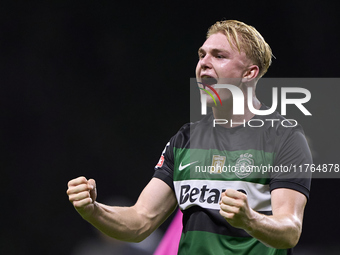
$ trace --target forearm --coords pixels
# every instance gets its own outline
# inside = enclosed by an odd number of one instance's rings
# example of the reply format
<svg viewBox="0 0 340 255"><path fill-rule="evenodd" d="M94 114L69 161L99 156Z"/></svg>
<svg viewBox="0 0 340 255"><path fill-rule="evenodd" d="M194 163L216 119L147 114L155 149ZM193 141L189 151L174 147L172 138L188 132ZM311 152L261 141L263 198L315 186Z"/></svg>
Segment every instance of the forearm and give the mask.
<svg viewBox="0 0 340 255"><path fill-rule="evenodd" d="M174 192L166 183L161 180L156 178L152 178L148 185L144 188L135 205L130 207L116 207L104 205L96 202L96 185L93 179L88 180L84 177L79 177L68 182L69 187L67 191L70 200L79 214L99 230L108 235L119 240L134 242L138 242L143 240L157 228L173 211L177 204L176 198Z"/></svg>
<svg viewBox="0 0 340 255"><path fill-rule="evenodd" d="M122 241L138 242L144 239L153 231L155 227L152 220L150 215L147 215L140 210L138 211L134 206L130 207L117 207L104 205L100 203L94 202L94 208L93 213L86 218L83 218L86 220L102 232L109 236Z"/></svg>
<svg viewBox="0 0 340 255"><path fill-rule="evenodd" d="M243 229L252 236L266 245L279 249L285 249L294 247L297 243L301 234L304 208L307 200L303 194L293 190L281 188L273 190L271 194L272 198L271 202L273 215L269 216L259 213L250 208L248 203L247 196L240 192L228 188L222 195L220 203L221 208L220 213L232 226Z"/></svg>
<svg viewBox="0 0 340 255"><path fill-rule="evenodd" d="M245 229L250 235L259 240L266 245L272 247L279 249L285 249L294 247L297 243L300 237L302 229L302 225L300 220L292 215L283 215L269 216L254 212L254 218L250 220L247 228Z"/></svg>

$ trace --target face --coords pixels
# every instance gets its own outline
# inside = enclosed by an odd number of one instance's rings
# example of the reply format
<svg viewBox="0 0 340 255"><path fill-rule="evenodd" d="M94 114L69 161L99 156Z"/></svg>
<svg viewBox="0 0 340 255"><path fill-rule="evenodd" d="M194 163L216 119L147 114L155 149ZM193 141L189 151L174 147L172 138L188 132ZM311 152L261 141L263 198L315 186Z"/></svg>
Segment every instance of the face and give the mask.
<svg viewBox="0 0 340 255"><path fill-rule="evenodd" d="M247 75L249 68L252 64L244 52L239 53L235 45L235 50L230 45L225 35L221 33L217 33L210 36L204 43L198 52L199 56L199 60L196 69L196 77L198 82L214 87L214 84L232 84L237 86L241 86L241 80ZM231 92L227 89L220 89L216 88L216 91L224 102L225 101L231 98ZM211 97L207 95L207 104L213 106L213 101ZM214 95L208 87L204 88ZM200 89L201 93L206 93L206 92ZM199 84L202 89L203 85Z"/></svg>

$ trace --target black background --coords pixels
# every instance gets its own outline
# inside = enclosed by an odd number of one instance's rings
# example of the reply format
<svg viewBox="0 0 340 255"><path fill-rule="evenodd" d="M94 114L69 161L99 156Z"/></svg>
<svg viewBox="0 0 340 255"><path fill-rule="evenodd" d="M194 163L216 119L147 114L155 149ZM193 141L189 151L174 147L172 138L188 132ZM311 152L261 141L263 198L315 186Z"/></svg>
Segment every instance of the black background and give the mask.
<svg viewBox="0 0 340 255"><path fill-rule="evenodd" d="M205 34L209 26L221 19L237 19L257 28L272 48L276 58L265 77L339 77L339 11L332 2L312 3L308 1L276 2L272 1L250 2L211 1L201 2L140 2L88 1L70 2L56 1L35 2L1 1L0 6L0 38L1 188L2 192L0 246L0 254L68 254L77 240L93 234L92 229L74 210L66 195L67 181L80 175L97 179L99 202L112 196L124 196L134 202L153 174L153 168L169 138L185 123L189 121L189 79L193 77L197 59L197 50L205 40ZM303 233L299 247L319 246L323 254L338 245L339 211L337 204L340 198L338 190L339 179L314 179L312 187L311 197L306 209ZM334 87L312 95L311 105L316 115L321 108L328 113L327 119L310 118L304 126L305 132L312 139L316 163L339 163L338 133L339 123L337 119L339 107L337 100L340 88Z"/></svg>

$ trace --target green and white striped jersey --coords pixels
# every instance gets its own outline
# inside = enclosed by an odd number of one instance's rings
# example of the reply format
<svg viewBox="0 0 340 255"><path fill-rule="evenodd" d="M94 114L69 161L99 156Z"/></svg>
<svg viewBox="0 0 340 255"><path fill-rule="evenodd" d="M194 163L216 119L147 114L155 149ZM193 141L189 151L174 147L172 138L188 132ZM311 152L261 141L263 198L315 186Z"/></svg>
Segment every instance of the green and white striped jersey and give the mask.
<svg viewBox="0 0 340 255"><path fill-rule="evenodd" d="M290 250L281 250L268 247L241 229L232 227L219 213L219 202L221 193L230 188L246 193L250 207L258 212L268 215L272 214L271 203L271 191L277 188L288 188L303 193L308 199L311 181L310 173L301 172L299 166L312 163L311 154L301 126L287 127L280 125L280 121L272 122L266 122L262 127L238 126L233 128L213 127L213 116L211 112L200 121L184 125L170 140L163 152L160 160L155 169L154 177L161 179L165 182L174 190L179 206L183 213L183 232L180 242L178 254L222 254L243 255L292 254ZM255 116L256 119L285 119L276 112L268 116ZM263 105L261 109L267 109Z"/></svg>

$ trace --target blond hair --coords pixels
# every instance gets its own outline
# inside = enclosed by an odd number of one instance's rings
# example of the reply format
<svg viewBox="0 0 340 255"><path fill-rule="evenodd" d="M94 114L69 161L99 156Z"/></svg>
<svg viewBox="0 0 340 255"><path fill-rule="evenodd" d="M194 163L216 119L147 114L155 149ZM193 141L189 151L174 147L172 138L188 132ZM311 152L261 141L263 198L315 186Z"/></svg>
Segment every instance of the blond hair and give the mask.
<svg viewBox="0 0 340 255"><path fill-rule="evenodd" d="M270 46L266 42L262 36L255 28L244 23L239 21L233 20L225 20L217 22L209 28L207 34L207 38L214 34L219 33L223 33L227 38L232 48L236 46L239 52L243 51L249 59L253 61L255 65L259 66L259 71L258 78L262 77L267 71L271 64L272 52Z"/></svg>

